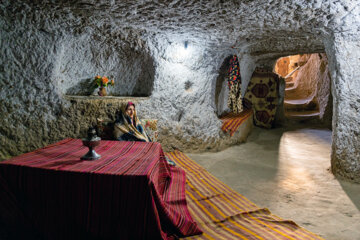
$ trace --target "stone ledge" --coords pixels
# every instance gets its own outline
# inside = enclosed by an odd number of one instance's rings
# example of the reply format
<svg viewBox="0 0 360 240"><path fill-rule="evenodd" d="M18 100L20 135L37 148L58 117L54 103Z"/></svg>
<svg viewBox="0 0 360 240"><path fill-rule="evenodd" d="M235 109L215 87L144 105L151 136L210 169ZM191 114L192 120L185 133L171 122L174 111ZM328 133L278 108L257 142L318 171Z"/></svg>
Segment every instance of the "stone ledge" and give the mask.
<svg viewBox="0 0 360 240"><path fill-rule="evenodd" d="M131 101L136 103L142 101L148 100L151 98L149 97L142 97L122 96L87 96L67 95L63 95L64 99L71 101L80 101L84 102L89 101L111 101L124 102Z"/></svg>

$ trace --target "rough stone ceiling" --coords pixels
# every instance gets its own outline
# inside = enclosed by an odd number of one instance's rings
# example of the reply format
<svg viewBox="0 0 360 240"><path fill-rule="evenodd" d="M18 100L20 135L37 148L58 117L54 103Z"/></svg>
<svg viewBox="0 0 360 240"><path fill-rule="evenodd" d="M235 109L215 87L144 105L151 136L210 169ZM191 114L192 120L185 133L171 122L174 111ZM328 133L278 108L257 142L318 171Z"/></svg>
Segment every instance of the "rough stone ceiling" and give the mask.
<svg viewBox="0 0 360 240"><path fill-rule="evenodd" d="M12 14L19 18L25 15L33 14L33 21L44 23L42 29L46 32L58 31L50 22L55 22L57 27L79 34L87 31L87 26L95 25L105 35L114 37L114 33L125 34L134 34L134 38L140 38L145 41L150 38L164 38L171 42L182 41L186 40L194 44L200 44L207 47L225 49L234 46L241 52L249 52L253 54L259 54L277 52L318 52L324 50L323 39L335 32L359 32L359 2L355 0L342 1L336 0L327 1L317 0L300 0L296 1L286 0L270 1L266 0L228 1L223 0L201 1L192 0L154 1L125 1L111 0L93 1L86 1L25 1L20 1L16 4L12 1L7 1L7 11L1 14Z"/></svg>

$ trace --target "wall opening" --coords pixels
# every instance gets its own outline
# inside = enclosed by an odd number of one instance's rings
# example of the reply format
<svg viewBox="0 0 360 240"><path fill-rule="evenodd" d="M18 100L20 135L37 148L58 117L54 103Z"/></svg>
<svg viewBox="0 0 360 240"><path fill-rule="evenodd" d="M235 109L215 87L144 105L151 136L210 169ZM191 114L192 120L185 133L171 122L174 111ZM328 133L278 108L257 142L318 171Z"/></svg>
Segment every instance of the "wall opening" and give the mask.
<svg viewBox="0 0 360 240"><path fill-rule="evenodd" d="M284 111L286 119L291 121L320 123L331 129L332 113L332 108L331 81L328 66L328 60L325 53L315 53L313 54L302 54L283 57L277 60L274 71L279 75L285 79L284 107Z"/></svg>
<svg viewBox="0 0 360 240"><path fill-rule="evenodd" d="M223 115L229 111L227 104L227 99L228 93L229 91L227 82L229 75L230 60L233 56L231 55L227 57L226 57L223 62L219 70L219 74L216 80L215 91L215 99L216 113L218 117L222 116Z"/></svg>
<svg viewBox="0 0 360 240"><path fill-rule="evenodd" d="M61 48L64 49L59 53L55 69L54 76L58 83L59 88L63 94L81 96L97 95L98 87L94 81L95 76L99 75L108 77L115 80L115 85L106 89L109 96L124 96L147 97L152 94L154 84L155 68L154 60L148 52L136 50L132 47L125 44L124 46L117 45L103 44L96 42L89 43L75 41Z"/></svg>

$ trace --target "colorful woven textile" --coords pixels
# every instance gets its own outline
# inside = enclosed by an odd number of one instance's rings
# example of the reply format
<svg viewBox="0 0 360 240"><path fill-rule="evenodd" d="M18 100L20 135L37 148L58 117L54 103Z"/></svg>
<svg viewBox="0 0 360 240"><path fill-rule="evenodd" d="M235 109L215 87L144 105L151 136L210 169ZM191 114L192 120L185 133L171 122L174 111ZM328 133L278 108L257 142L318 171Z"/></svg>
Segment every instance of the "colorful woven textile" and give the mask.
<svg viewBox="0 0 360 240"><path fill-rule="evenodd" d="M17 224L22 223L39 232L45 239L171 239L181 236L187 236L201 233L188 211L185 195L185 174L183 170L171 167L167 164L163 151L159 143L104 141L95 149L103 158L93 161L84 161L79 159L89 150L82 145L81 140L73 139L66 139L49 146L11 159L0 163L0 215L0 219L9 224Z"/></svg>
<svg viewBox="0 0 360 240"><path fill-rule="evenodd" d="M271 128L274 120L277 107L278 103L278 87L279 79L278 75L272 72L258 68L256 68L252 76L247 89L244 99L243 103L244 107L248 108L252 108L254 112L254 123L258 126L267 128Z"/></svg>
<svg viewBox="0 0 360 240"><path fill-rule="evenodd" d="M247 109L237 114L231 112L220 118L223 122L223 124L221 128L224 132L230 132L230 136L234 136L233 135L244 121L248 119L248 118L252 116L252 110L248 109Z"/></svg>
<svg viewBox="0 0 360 240"><path fill-rule="evenodd" d="M239 113L243 110L241 94L241 79L238 59L236 55L235 55L230 59L229 66L229 71L228 84L229 88L228 107L235 113Z"/></svg>
<svg viewBox="0 0 360 240"><path fill-rule="evenodd" d="M156 119L142 119L140 120L142 125L142 127L143 125L147 134L150 138L152 142L157 142L158 136L158 131L157 124L158 120Z"/></svg>
<svg viewBox="0 0 360 240"><path fill-rule="evenodd" d="M241 79L239 65L238 59L236 55L233 55L229 62L229 72L228 85L230 90L231 85L238 83L241 83Z"/></svg>
<svg viewBox="0 0 360 240"><path fill-rule="evenodd" d="M197 164L180 151L170 152L165 154L176 163L177 166L185 170L187 176L186 187L186 196L190 212L203 231L202 235L185 238L188 239L223 239L230 240L247 239L278 240L282 239L299 240L322 239L322 238L300 227L292 221L282 219L274 215L266 208L260 208L243 196L233 190L210 174L202 167Z"/></svg>

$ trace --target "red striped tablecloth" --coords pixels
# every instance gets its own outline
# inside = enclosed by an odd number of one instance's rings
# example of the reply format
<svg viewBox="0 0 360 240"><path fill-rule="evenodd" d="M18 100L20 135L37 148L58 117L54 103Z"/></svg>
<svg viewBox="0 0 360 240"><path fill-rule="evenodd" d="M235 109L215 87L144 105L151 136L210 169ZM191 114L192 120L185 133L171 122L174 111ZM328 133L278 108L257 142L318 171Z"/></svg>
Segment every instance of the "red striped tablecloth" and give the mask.
<svg viewBox="0 0 360 240"><path fill-rule="evenodd" d="M185 195L185 174L183 170L169 166L166 161L160 143L104 141L95 149L103 158L93 161L84 161L80 159L88 150L79 139L66 139L38 150L18 156L0 163L0 219L10 224L23 224L34 229L47 239L81 239L85 238L128 239L168 239L185 236L200 234L200 230L188 211Z"/></svg>

